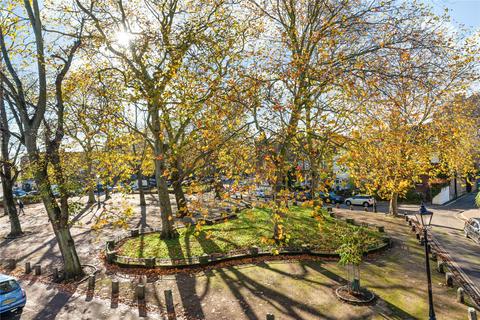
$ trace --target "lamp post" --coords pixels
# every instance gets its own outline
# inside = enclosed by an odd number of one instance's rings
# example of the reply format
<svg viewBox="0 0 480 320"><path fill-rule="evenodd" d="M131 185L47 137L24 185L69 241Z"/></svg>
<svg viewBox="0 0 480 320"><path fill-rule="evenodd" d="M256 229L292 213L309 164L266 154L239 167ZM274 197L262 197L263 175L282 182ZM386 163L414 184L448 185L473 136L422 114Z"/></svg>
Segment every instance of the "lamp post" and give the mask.
<svg viewBox="0 0 480 320"><path fill-rule="evenodd" d="M421 225L423 232L425 250L426 268L428 284L429 311L429 320L435 320L436 318L433 303L432 287L431 278L429 258L428 232L428 230L430 227L433 216L433 212L427 210L423 202L422 202L421 206L416 216L417 220Z"/></svg>

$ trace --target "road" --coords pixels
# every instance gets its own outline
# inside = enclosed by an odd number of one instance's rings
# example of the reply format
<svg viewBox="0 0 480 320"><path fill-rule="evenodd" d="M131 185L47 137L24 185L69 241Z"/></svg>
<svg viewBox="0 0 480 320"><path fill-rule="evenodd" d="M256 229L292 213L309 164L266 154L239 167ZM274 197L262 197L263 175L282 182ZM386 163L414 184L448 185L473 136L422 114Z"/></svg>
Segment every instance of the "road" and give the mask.
<svg viewBox="0 0 480 320"><path fill-rule="evenodd" d="M471 240L466 238L463 231L464 223L467 218L474 217L480 217L480 210L476 208L474 199L476 194L468 194L450 205L444 206L435 206L430 209L435 213L432 220L432 233L454 260L474 283L480 288L480 245Z"/></svg>

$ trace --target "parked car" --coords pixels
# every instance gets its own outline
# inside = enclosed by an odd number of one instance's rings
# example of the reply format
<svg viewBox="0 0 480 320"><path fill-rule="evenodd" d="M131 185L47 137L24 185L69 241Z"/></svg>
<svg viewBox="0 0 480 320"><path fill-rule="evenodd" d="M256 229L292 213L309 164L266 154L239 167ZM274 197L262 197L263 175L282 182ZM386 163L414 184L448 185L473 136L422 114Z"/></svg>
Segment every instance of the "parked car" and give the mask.
<svg viewBox="0 0 480 320"><path fill-rule="evenodd" d="M312 195L311 191L307 191L309 190L305 191L295 191L295 199L297 199L299 201L307 201L312 200Z"/></svg>
<svg viewBox="0 0 480 320"><path fill-rule="evenodd" d="M37 190L34 190L27 192L27 195L36 196L36 195L40 195L40 192Z"/></svg>
<svg viewBox="0 0 480 320"><path fill-rule="evenodd" d="M373 196L369 195L364 195L360 194L348 198L345 200L345 204L348 206L353 205L360 205L366 207L372 206L375 202L375 200Z"/></svg>
<svg viewBox="0 0 480 320"><path fill-rule="evenodd" d="M12 191L14 198L22 198L26 196L27 194L28 193L21 189L16 189Z"/></svg>
<svg viewBox="0 0 480 320"><path fill-rule="evenodd" d="M328 193L321 192L319 195L321 199L327 202L334 203L338 203L340 204L344 202L344 197L341 196L336 194L336 193L332 191Z"/></svg>
<svg viewBox="0 0 480 320"><path fill-rule="evenodd" d="M149 182L147 180L143 179L142 182L142 189L149 189L150 187ZM137 180L130 184L130 187L135 191L139 189L138 182Z"/></svg>
<svg viewBox="0 0 480 320"><path fill-rule="evenodd" d="M149 178L148 181L148 185L153 188L154 186L155 188L157 184L156 179L157 178L152 177L154 178Z"/></svg>
<svg viewBox="0 0 480 320"><path fill-rule="evenodd" d="M466 238L470 238L478 243L480 243L480 218L472 218L465 222L464 231Z"/></svg>
<svg viewBox="0 0 480 320"><path fill-rule="evenodd" d="M10 311L17 310L21 310L25 306L26 302L26 293L21 287L18 281L14 278L6 275L0 274L0 319L2 314Z"/></svg>

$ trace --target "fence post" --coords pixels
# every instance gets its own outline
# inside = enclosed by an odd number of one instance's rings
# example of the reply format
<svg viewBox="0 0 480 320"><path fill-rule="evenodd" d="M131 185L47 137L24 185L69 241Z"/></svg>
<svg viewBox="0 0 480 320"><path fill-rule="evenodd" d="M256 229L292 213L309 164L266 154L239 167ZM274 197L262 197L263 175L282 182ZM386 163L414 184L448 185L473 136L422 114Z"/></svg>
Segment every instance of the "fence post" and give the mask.
<svg viewBox="0 0 480 320"><path fill-rule="evenodd" d="M115 295L119 293L119 281L117 280L112 280L112 295Z"/></svg>
<svg viewBox="0 0 480 320"><path fill-rule="evenodd" d="M453 285L453 274L449 272L448 271L445 275L445 280L446 284L448 287L452 287Z"/></svg>
<svg viewBox="0 0 480 320"><path fill-rule="evenodd" d="M460 287L457 290L457 302L464 303L464 289Z"/></svg>
<svg viewBox="0 0 480 320"><path fill-rule="evenodd" d="M475 309L470 307L468 309L468 320L477 320L477 314Z"/></svg>
<svg viewBox="0 0 480 320"><path fill-rule="evenodd" d="M88 290L94 290L95 286L95 275L90 275L88 279Z"/></svg>
<svg viewBox="0 0 480 320"><path fill-rule="evenodd" d="M40 276L41 274L41 265L39 264L35 264L34 267L34 273L36 276Z"/></svg>
<svg viewBox="0 0 480 320"><path fill-rule="evenodd" d="M445 266L444 262L440 259L437 259L437 271L440 273L445 273Z"/></svg>
<svg viewBox="0 0 480 320"><path fill-rule="evenodd" d="M165 302L167 313L168 315L172 315L175 314L173 298L172 290L169 289L164 291L165 298Z"/></svg>
<svg viewBox="0 0 480 320"><path fill-rule="evenodd" d="M140 300L144 300L145 298L145 285L141 284L138 284L136 289L137 299Z"/></svg>

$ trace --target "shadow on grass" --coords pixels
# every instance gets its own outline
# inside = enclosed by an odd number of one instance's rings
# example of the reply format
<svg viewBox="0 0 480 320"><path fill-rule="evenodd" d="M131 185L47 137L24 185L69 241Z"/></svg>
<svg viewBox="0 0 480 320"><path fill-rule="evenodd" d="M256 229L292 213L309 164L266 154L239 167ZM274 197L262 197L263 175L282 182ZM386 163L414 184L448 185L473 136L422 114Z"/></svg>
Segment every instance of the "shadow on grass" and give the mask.
<svg viewBox="0 0 480 320"><path fill-rule="evenodd" d="M182 305L186 313L192 317L195 317L195 319L205 319L205 317L201 303L201 300L198 296L196 292L196 277L192 277L184 274L177 274L175 278ZM169 253L170 259L177 258L185 258L179 239L178 238L166 242ZM190 252L190 247L191 246L187 245L187 251ZM187 242L188 241L186 236L185 238Z"/></svg>
<svg viewBox="0 0 480 320"><path fill-rule="evenodd" d="M415 319L417 318L402 309L399 308L393 304L383 299L377 295L377 304L369 307L377 314L379 314L386 319ZM322 267L319 263L313 262L302 262L300 263L320 273L340 285L348 283L346 279L337 274L330 271Z"/></svg>

